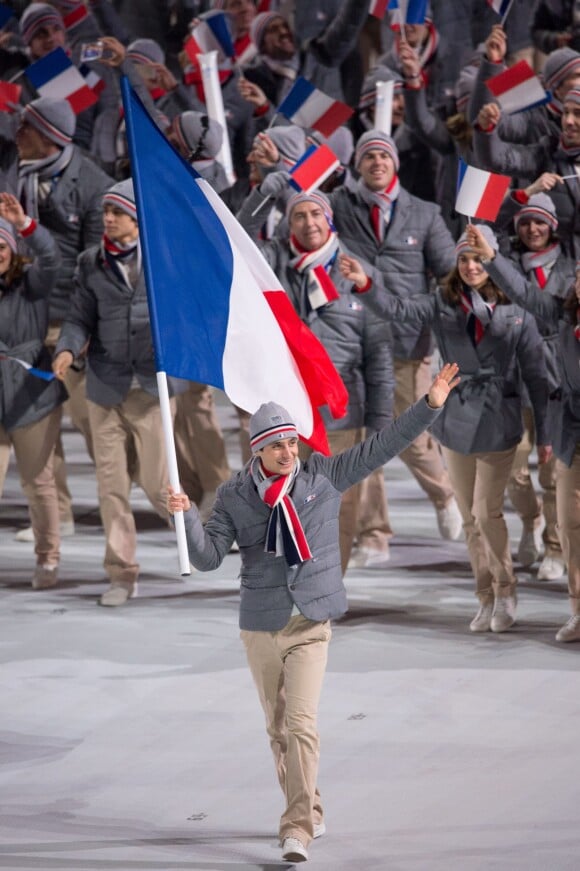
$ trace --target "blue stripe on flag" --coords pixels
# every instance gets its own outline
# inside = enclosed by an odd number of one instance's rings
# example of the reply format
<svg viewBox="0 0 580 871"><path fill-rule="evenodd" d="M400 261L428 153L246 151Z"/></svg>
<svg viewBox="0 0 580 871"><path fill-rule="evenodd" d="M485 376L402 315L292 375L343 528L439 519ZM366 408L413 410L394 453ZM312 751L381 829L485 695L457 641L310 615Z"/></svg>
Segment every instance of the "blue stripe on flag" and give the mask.
<svg viewBox="0 0 580 871"><path fill-rule="evenodd" d="M44 57L27 67L25 71L25 75L37 90L49 81L73 65L63 49L57 48Z"/></svg>
<svg viewBox="0 0 580 871"><path fill-rule="evenodd" d="M229 300L233 271L233 253L224 227L199 186L199 176L180 156L153 122L127 80L123 78L122 89L133 178L137 200L140 233L157 370L224 389L222 361L229 315Z"/></svg>
<svg viewBox="0 0 580 871"><path fill-rule="evenodd" d="M276 111L290 119L300 108L308 98L316 89L308 80L303 77L299 77L295 82L287 96L282 102Z"/></svg>
<svg viewBox="0 0 580 871"><path fill-rule="evenodd" d="M427 6L428 0L410 0L407 8L406 21L407 24L423 24L426 16Z"/></svg>
<svg viewBox="0 0 580 871"><path fill-rule="evenodd" d="M228 23L226 14L222 12L209 16L204 19L221 46L226 57L230 58L234 57L235 53L234 47Z"/></svg>
<svg viewBox="0 0 580 871"><path fill-rule="evenodd" d="M467 171L468 165L464 162L462 158L459 158L458 165L458 173L456 191L456 196L459 191L464 177Z"/></svg>

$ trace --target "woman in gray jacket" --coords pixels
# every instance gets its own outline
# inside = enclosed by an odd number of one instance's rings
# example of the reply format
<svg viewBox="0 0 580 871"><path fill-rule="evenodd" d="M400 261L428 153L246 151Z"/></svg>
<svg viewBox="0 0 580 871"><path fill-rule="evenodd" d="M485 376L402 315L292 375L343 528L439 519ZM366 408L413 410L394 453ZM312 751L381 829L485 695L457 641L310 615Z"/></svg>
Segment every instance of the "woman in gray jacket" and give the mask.
<svg viewBox="0 0 580 871"><path fill-rule="evenodd" d="M240 614L241 635L265 715L278 777L287 803L279 823L283 859L294 863L307 860L310 841L326 831L318 785L319 739L316 722L319 698L326 666L328 644L331 635L330 620L346 612L347 602L340 562L338 519L342 493L400 452L437 417L451 389L458 383L456 364L444 366L426 395L396 420L355 446L330 458L316 452L302 464L298 457L298 432L287 410L273 402L262 405L249 421L253 459L219 490L213 510L205 528L187 496L168 488L168 511L185 511L185 525L191 561L196 568L205 572L218 567L236 539L242 560Z"/></svg>
<svg viewBox="0 0 580 871"><path fill-rule="evenodd" d="M343 274L353 282L369 306L385 317L419 325L430 324L443 358L458 360L462 383L432 428L441 445L462 518L480 606L469 628L475 632L506 632L515 622L517 596L507 528L503 515L503 497L516 449L522 434L522 376L528 390L534 414L541 461L546 443L547 376L540 336L534 319L509 301L506 296L489 278L485 266L473 253L464 233L456 246L457 264L433 295L404 299L372 289L358 261L345 257L340 261ZM497 250L497 241L489 227L482 227L493 250Z"/></svg>
<svg viewBox="0 0 580 871"><path fill-rule="evenodd" d="M543 293L516 271L506 258L493 252L476 227L470 230L470 243L479 256L489 258L489 271L497 285L505 288L510 297L554 329L558 329L561 372L561 394L552 414L553 441L556 458L556 495L558 526L564 557L568 565L568 586L572 616L556 635L556 640L560 642L580 641L580 281L577 274L576 281L565 298Z"/></svg>
<svg viewBox="0 0 580 871"><path fill-rule="evenodd" d="M50 369L50 355L44 344L49 318L48 298L55 282L60 262L57 246L49 232L26 215L16 197L8 193L0 193L0 494L3 487L10 447L14 448L21 484L28 501L37 563L32 582L33 589L52 587L57 583L60 543L58 502L53 470L54 451L60 428L61 406L66 397L64 387L53 379ZM24 239L36 259L33 263L19 254L17 248L17 235Z"/></svg>

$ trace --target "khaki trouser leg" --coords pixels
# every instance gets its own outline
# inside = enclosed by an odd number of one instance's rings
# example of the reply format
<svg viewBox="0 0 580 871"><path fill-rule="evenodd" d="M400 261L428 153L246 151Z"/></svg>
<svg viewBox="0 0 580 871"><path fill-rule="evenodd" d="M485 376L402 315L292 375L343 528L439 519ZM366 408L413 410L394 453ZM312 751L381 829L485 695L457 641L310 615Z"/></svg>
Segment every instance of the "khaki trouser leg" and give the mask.
<svg viewBox="0 0 580 871"><path fill-rule="evenodd" d="M554 454L548 462L540 465L538 469L538 478L543 494L543 512L546 523L542 536L545 548L545 556L563 559L562 552L557 526L556 487L556 459Z"/></svg>
<svg viewBox="0 0 580 871"><path fill-rule="evenodd" d="M519 515L525 531L532 531L540 518L543 505L534 490L529 469L529 457L534 445L534 425L532 409L524 408L523 412L524 432L516 450L508 484L507 491L514 508Z"/></svg>
<svg viewBox="0 0 580 871"><path fill-rule="evenodd" d="M389 517L383 466L372 473L360 483L360 491L358 517L358 523L356 538L359 546L366 547L379 551L386 551L393 533Z"/></svg>
<svg viewBox="0 0 580 871"><path fill-rule="evenodd" d="M53 466L54 450L60 427L62 410L59 406L39 421L14 430L8 436L13 445L22 487L28 501L32 529L34 534L37 565L58 565L60 557L60 539L58 501ZM5 434L1 440L5 442Z"/></svg>
<svg viewBox="0 0 580 871"><path fill-rule="evenodd" d="M319 761L319 737L317 729L317 716L320 695L327 662L328 646L331 635L330 622L316 623L298 615L291 618L285 628L276 632L261 632L242 630L241 637L245 647L248 661L266 719L266 724L279 781L286 798L286 808L280 820L280 840L295 836L307 847L312 839L314 825L322 821L323 814L320 797L316 786Z"/></svg>
<svg viewBox="0 0 580 871"><path fill-rule="evenodd" d="M429 433L423 432L405 451L401 452L400 456L436 508L444 508L453 496L453 492L447 472L444 466L438 444ZM394 398L395 413L398 417L411 405L428 392L432 379L430 357L422 360L409 360L395 359L395 376L396 382Z"/></svg>
<svg viewBox="0 0 580 871"><path fill-rule="evenodd" d="M476 581L476 594L482 602L489 601L493 596L507 596L512 594L517 582L513 571L507 526L503 514L503 503L504 493L512 465L515 448L505 451L464 455L442 448L463 520L469 553Z"/></svg>
<svg viewBox="0 0 580 871"><path fill-rule="evenodd" d="M556 492L558 519L558 530L561 542L563 556L568 566L568 582L571 610L574 615L580 615L580 446L577 445L570 468L561 461L556 459Z"/></svg>
<svg viewBox="0 0 580 871"><path fill-rule="evenodd" d="M184 490L198 505L204 493L214 491L229 478L231 473L229 468L222 431L216 414L212 388L206 385L191 383L186 391L176 396L176 409L174 432L180 478Z"/></svg>

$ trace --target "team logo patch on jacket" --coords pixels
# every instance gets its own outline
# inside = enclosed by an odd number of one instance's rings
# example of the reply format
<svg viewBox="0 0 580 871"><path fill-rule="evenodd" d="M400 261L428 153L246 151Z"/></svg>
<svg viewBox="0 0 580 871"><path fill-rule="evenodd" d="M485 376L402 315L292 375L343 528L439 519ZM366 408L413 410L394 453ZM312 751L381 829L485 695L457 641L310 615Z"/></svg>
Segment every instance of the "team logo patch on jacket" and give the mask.
<svg viewBox="0 0 580 871"><path fill-rule="evenodd" d="M304 504L308 503L312 501L316 498L316 494L314 493L310 494L304 499Z"/></svg>

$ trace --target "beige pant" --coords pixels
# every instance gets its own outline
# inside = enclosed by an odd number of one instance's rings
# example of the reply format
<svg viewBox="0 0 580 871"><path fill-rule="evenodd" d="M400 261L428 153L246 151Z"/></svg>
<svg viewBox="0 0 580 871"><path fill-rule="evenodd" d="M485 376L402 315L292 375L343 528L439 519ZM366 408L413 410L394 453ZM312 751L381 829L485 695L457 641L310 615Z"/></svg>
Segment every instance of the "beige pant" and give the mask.
<svg viewBox="0 0 580 871"><path fill-rule="evenodd" d="M60 406L39 421L13 430L9 434L0 424L0 454L7 458L12 444L14 451L22 487L28 502L31 524L34 533L36 560L38 565L58 565L60 556L60 537L58 504L54 473L54 457L55 445L59 434L62 411ZM0 469L2 476L0 483L0 492L2 491L7 463L2 463Z"/></svg>
<svg viewBox="0 0 580 871"><path fill-rule="evenodd" d="M443 448L443 452L462 518L472 568L476 582L476 594L482 602L490 601L495 596L507 596L512 594L517 583L513 570L507 526L503 514L504 493L510 473L516 448L503 451L465 455Z"/></svg>
<svg viewBox="0 0 580 871"><path fill-rule="evenodd" d="M317 729L318 706L326 667L331 628L329 621L318 623L310 621L301 615L291 617L285 628L276 632L241 631L241 638L245 647L248 661L266 719L266 725L279 782L286 798L286 807L280 821L280 840L295 836L307 847L313 836L313 827L322 821L323 813L317 782L319 759L319 735Z"/></svg>
<svg viewBox="0 0 580 871"><path fill-rule="evenodd" d="M204 493L213 492L230 477L231 473L228 463L223 436L216 413L212 390L209 386L192 382L186 391L175 396L176 410L174 425L174 433L180 480L184 490L196 504L200 503Z"/></svg>
<svg viewBox="0 0 580 871"><path fill-rule="evenodd" d="M339 517L339 537L342 571L346 571L354 540L362 518L367 534L365 544L379 550L386 550L392 533L389 520L383 478L382 468L372 473L365 481L370 482L365 491L362 482L351 487L342 495ZM354 428L327 432L330 450L334 456L361 442L365 437L365 428ZM307 445L300 443L300 457L305 460L313 452ZM368 497L364 509L364 513L360 513L361 499L365 492Z"/></svg>
<svg viewBox="0 0 580 871"><path fill-rule="evenodd" d="M159 403L158 399L141 389L130 390L122 404L109 408L87 401L94 447L100 511L106 538L104 566L111 582L132 583L137 580L139 569L136 559L136 527L130 504L131 483L135 482L143 489L153 507L163 519L169 520L166 505L166 492L168 476ZM175 400L171 400L173 411Z"/></svg>
<svg viewBox="0 0 580 871"><path fill-rule="evenodd" d="M400 455L434 506L439 509L445 507L454 495L447 472L444 466L438 444L428 432L424 432L406 449ZM432 380L430 357L422 360L409 360L395 359L395 413L397 417L416 401L428 393Z"/></svg>
<svg viewBox="0 0 580 871"><path fill-rule="evenodd" d="M533 487L529 470L529 457L535 442L535 431L533 413L530 408L523 408L524 433L516 451L507 490L510 499L522 522L525 531L532 531L542 513L546 524L542 536L545 548L545 556L563 558L557 530L555 476L555 458L539 466L538 478L542 491L542 499L539 499Z"/></svg>
<svg viewBox="0 0 580 871"><path fill-rule="evenodd" d="M556 490L557 498L558 530L562 546L563 556L568 566L568 583L571 608L573 615L580 615L580 445L576 445L571 467L566 466L562 461L556 459Z"/></svg>

